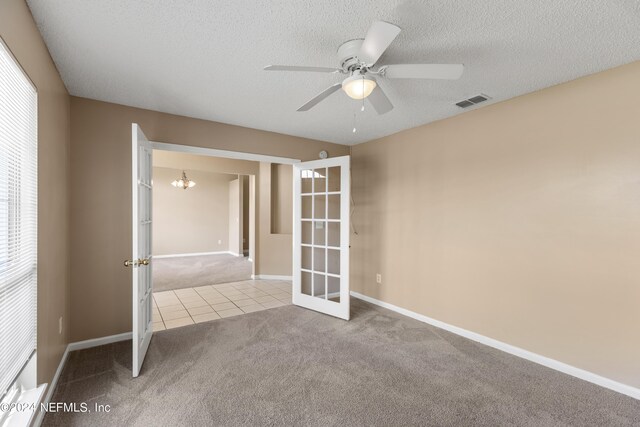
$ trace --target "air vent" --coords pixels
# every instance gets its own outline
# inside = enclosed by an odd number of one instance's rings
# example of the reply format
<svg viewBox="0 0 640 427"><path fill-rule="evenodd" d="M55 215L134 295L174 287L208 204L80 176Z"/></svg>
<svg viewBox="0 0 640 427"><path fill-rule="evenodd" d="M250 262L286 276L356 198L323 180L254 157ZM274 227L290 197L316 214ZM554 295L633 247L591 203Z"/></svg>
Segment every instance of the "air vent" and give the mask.
<svg viewBox="0 0 640 427"><path fill-rule="evenodd" d="M474 105L473 103L467 100L466 100L456 103L456 105L462 108L466 108L471 106Z"/></svg>
<svg viewBox="0 0 640 427"><path fill-rule="evenodd" d="M470 98L469 99L458 102L455 104L461 108L467 108L477 104L481 103L490 99L488 96L481 94Z"/></svg>

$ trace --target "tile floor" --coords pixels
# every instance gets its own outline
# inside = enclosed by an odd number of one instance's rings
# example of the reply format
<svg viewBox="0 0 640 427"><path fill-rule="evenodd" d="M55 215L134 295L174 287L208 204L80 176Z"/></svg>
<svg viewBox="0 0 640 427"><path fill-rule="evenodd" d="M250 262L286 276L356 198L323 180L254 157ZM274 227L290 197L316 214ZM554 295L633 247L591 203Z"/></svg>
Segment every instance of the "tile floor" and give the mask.
<svg viewBox="0 0 640 427"><path fill-rule="evenodd" d="M158 292L154 292L153 323L154 331L174 328L262 310L291 304L291 282L272 280L249 280L245 281Z"/></svg>

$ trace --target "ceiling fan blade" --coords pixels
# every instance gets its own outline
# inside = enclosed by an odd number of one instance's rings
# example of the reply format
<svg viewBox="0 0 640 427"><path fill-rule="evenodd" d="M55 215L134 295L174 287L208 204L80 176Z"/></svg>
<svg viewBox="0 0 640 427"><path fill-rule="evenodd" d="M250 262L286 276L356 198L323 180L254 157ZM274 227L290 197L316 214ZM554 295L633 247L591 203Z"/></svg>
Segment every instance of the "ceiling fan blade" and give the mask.
<svg viewBox="0 0 640 427"><path fill-rule="evenodd" d="M376 21L371 26L362 44L358 55L358 59L370 66L376 63L377 61L401 31L399 27L389 23L381 21Z"/></svg>
<svg viewBox="0 0 640 427"><path fill-rule="evenodd" d="M264 70L269 71L296 71L309 72L313 72L334 73L342 71L336 68L320 67L296 66L272 65L264 67Z"/></svg>
<svg viewBox="0 0 640 427"><path fill-rule="evenodd" d="M392 104L383 91L378 84L367 98L374 108L378 114L384 114L390 111L394 108Z"/></svg>
<svg viewBox="0 0 640 427"><path fill-rule="evenodd" d="M384 77L395 79L400 79L404 78L411 79L445 79L454 80L458 79L462 76L464 69L464 64L396 64L382 67L384 70Z"/></svg>
<svg viewBox="0 0 640 427"><path fill-rule="evenodd" d="M325 90L300 107L297 111L307 111L338 90L342 87L342 83L336 83Z"/></svg>

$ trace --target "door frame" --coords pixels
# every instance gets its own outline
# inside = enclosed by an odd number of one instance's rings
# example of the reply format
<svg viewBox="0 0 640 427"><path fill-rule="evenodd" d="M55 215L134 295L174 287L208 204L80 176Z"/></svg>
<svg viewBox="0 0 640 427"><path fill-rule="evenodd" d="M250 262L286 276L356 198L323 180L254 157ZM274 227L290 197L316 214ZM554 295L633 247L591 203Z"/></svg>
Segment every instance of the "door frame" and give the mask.
<svg viewBox="0 0 640 427"><path fill-rule="evenodd" d="M154 141L150 141L153 149L167 151L187 153L211 157L219 157L240 160L245 160L262 162L286 164L293 164L301 162L301 160L292 158L274 156L236 151L225 150L210 148L168 143Z"/></svg>

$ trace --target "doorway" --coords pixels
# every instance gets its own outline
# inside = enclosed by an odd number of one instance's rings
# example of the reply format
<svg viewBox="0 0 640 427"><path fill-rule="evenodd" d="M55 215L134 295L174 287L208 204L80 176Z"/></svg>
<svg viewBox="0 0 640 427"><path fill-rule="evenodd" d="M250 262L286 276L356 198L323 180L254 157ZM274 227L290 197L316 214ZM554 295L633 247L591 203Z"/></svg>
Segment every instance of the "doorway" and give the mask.
<svg viewBox="0 0 640 427"><path fill-rule="evenodd" d="M254 275L254 263L250 256L250 248L255 239L249 236L255 228L250 212L255 210L255 197L250 197L255 176L238 173L234 164L223 166L215 156L199 159L195 156L185 156L175 153L154 150L153 181L152 197L153 203L152 252L154 256L153 281L154 291L157 292L248 280Z"/></svg>
<svg viewBox="0 0 640 427"><path fill-rule="evenodd" d="M138 376L154 330L183 326L280 306L290 303L349 320L349 204L350 196L349 157L326 158L326 152L319 160L304 162L294 159L171 144L149 141L135 122L132 126L132 260L125 260L125 266L133 268L133 377ZM220 163L244 161L255 163L253 172L242 169L215 171L235 175L225 178L229 189L227 210L229 214L227 252L231 255L245 257L244 215L244 174L249 182L249 242L247 250L253 273L250 280L191 286L154 293L153 272L156 262L163 259L154 255L152 232L155 225L153 187L160 185L153 173L153 166L162 166L152 158L170 154L191 157L190 171L204 170L194 165L215 160ZM179 165L183 173L171 183L181 192L196 187L186 175L186 165ZM292 213L291 220L280 221L271 219L272 212ZM290 203L288 208L272 211L272 200L284 200ZM288 186L272 182L272 177L288 176L291 182ZM177 203L169 203L169 219L176 220ZM177 253L185 258L203 255L198 252ZM310 235L324 236L324 242L314 237ZM339 236L339 240L332 244L332 236ZM310 249L311 265L307 262Z"/></svg>
<svg viewBox="0 0 640 427"><path fill-rule="evenodd" d="M292 248L292 165L294 160L251 155L223 153L213 150L153 143L153 195L152 200L153 222L152 232L153 330L159 331L292 304L290 267L275 272L281 274L258 274L257 230L259 221L270 222L263 240L270 239L278 244L273 252L284 247ZM257 214L258 193L257 188L258 176L262 177L264 195L269 194L262 203L262 215ZM263 259L263 272L274 267L270 255Z"/></svg>

